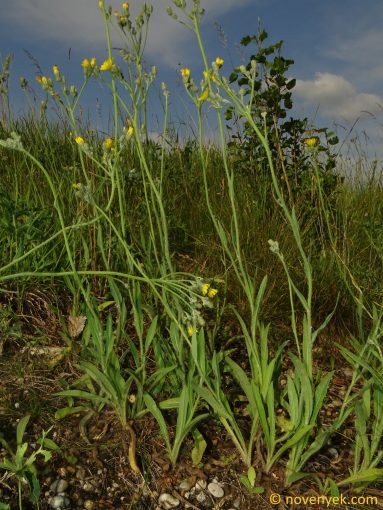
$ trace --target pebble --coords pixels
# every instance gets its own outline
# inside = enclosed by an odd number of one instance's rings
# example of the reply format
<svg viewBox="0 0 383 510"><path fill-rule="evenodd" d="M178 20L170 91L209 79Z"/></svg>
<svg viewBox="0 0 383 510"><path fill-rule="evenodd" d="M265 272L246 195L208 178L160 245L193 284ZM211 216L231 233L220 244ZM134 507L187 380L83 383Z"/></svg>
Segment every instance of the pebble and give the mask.
<svg viewBox="0 0 383 510"><path fill-rule="evenodd" d="M84 480L86 476L86 469L81 466L79 466L76 471L76 478L80 480Z"/></svg>
<svg viewBox="0 0 383 510"><path fill-rule="evenodd" d="M200 479L198 479L195 485L195 489L198 491L206 490L207 484L206 480Z"/></svg>
<svg viewBox="0 0 383 510"><path fill-rule="evenodd" d="M49 503L52 508L59 509L65 508L69 507L70 503L70 499L63 495L56 495L51 499Z"/></svg>
<svg viewBox="0 0 383 510"><path fill-rule="evenodd" d="M185 479L187 480L183 480L179 485L179 489L182 491L189 491L193 485L193 482L191 480Z"/></svg>
<svg viewBox="0 0 383 510"><path fill-rule="evenodd" d="M338 451L334 448L329 448L328 451L329 455L334 459L336 459L339 455Z"/></svg>
<svg viewBox="0 0 383 510"><path fill-rule="evenodd" d="M165 510L169 510L173 508L175 508L179 506L180 502L179 500L168 493L164 493L159 496L158 502L161 508Z"/></svg>
<svg viewBox="0 0 383 510"><path fill-rule="evenodd" d="M196 499L199 503L202 503L206 501L207 497L205 493L201 491L197 494Z"/></svg>
<svg viewBox="0 0 383 510"><path fill-rule="evenodd" d="M217 498L222 498L224 495L224 490L218 483L214 482L209 483L209 484L207 488L209 493L214 497Z"/></svg>
<svg viewBox="0 0 383 510"><path fill-rule="evenodd" d="M57 494L60 493L65 492L69 485L67 481L63 479L58 479L54 481L53 481L51 485L50 486L50 490L55 493Z"/></svg>
<svg viewBox="0 0 383 510"><path fill-rule="evenodd" d="M91 483L87 481L85 482L84 483L82 487L84 491L89 492L94 491L95 489L94 485Z"/></svg>

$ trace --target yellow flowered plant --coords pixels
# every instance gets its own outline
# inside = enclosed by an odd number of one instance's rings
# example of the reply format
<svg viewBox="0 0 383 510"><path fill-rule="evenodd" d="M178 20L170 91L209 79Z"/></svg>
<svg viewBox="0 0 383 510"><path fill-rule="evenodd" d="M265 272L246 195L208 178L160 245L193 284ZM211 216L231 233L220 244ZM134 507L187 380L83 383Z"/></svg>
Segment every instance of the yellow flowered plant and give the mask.
<svg viewBox="0 0 383 510"><path fill-rule="evenodd" d="M81 136L77 136L76 138L75 136L75 142L79 145L81 146L82 145L86 142L85 141Z"/></svg>
<svg viewBox="0 0 383 510"><path fill-rule="evenodd" d="M190 324L187 329L187 333L189 337L192 337L194 332L194 329Z"/></svg>
<svg viewBox="0 0 383 510"><path fill-rule="evenodd" d="M216 65L220 68L223 66L224 62L225 61L221 58L217 57L215 61Z"/></svg>
<svg viewBox="0 0 383 510"><path fill-rule="evenodd" d="M123 4L122 2L122 7L124 10L128 10L129 8L129 4L128 2L124 2Z"/></svg>
<svg viewBox="0 0 383 510"><path fill-rule="evenodd" d="M102 71L105 71L110 70L113 66L113 59L111 58L106 59L100 67L101 72Z"/></svg>
<svg viewBox="0 0 383 510"><path fill-rule="evenodd" d="M89 60L85 58L82 62L81 65L84 69L88 69L91 65L90 61Z"/></svg>
<svg viewBox="0 0 383 510"><path fill-rule="evenodd" d="M92 57L90 61L90 65L92 68L96 67L96 58L94 57Z"/></svg>

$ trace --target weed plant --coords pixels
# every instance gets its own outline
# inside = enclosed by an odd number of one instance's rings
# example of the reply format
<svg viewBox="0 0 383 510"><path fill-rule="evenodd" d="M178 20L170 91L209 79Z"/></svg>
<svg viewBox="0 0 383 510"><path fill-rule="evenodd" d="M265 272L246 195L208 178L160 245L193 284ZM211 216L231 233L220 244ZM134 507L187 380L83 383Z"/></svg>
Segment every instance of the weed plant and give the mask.
<svg viewBox="0 0 383 510"><path fill-rule="evenodd" d="M255 491L255 469L268 473L283 461L286 487L306 476L305 466L353 414L357 438L353 474L342 482L361 485L380 479L382 415L381 356L377 340L380 334L382 290L375 280L381 276L381 245L378 230L381 214L380 187L372 182L359 189L338 178L323 161L321 136L335 143L327 131L307 132L305 123L278 125L281 108L267 109L271 85L260 94L259 64L283 76L289 62L276 58L271 65L259 53L227 79L222 58L208 62L199 26L204 13L199 1L174 0L168 14L194 32L202 59L201 77L193 76L189 68L180 69L183 83L198 116L198 140L168 147L168 89L162 83L165 111L161 145L147 140L147 97L156 76L156 67L146 71L143 60L152 8L146 4L134 20L127 2L116 15L116 27L127 42L118 59L110 44L112 9L100 0L99 5L105 24L107 58L100 65L93 56L82 61L84 79L80 88L70 85L55 64L51 77L39 76L38 81L66 120L59 124L48 122L43 109L38 120L34 115L3 125L0 147L1 286L5 293L17 286L60 279L73 294L71 316L87 316L77 361L83 377L58 394L68 400L55 416L112 408L126 434L127 457L134 474L142 473L136 447L135 421L149 413L156 419L172 465L177 462L186 437L194 437L194 462L201 461L205 447L202 424L214 416L232 441L247 471L246 485ZM316 348L340 314L355 337L342 351L354 372L338 417L328 427L321 423L320 414L327 401L333 373L327 366L317 373ZM92 80L99 80L111 90L114 116L112 132L105 139L76 119L82 94ZM223 125L228 112L244 122L247 143L228 146ZM216 111L221 145L204 145L203 112L208 108ZM242 427L230 394L234 388L245 402L248 426ZM293 84L284 80L277 97L288 105ZM241 157L249 152L252 140L257 142L251 172ZM300 161L289 164L294 134L298 138ZM279 383L286 364L293 366L284 388ZM373 347L367 336L368 327L375 333ZM358 355L366 350L370 365ZM364 439L368 426L372 430L369 442ZM169 416L174 418L175 430L171 431ZM73 397L86 403L75 407Z"/></svg>

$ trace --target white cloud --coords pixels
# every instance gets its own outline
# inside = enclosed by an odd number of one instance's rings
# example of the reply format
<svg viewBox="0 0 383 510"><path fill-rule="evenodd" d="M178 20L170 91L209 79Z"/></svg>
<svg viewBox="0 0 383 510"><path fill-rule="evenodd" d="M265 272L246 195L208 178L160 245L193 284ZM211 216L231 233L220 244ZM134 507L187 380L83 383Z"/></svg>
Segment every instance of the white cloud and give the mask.
<svg viewBox="0 0 383 510"><path fill-rule="evenodd" d="M342 76L330 73L316 73L314 80L298 80L294 92L299 97L308 105L315 107L319 107L319 113L333 120L338 120L353 121L362 116L370 115L374 116L383 113L383 98L375 94L366 93L357 91L353 84Z"/></svg>
<svg viewBox="0 0 383 510"><path fill-rule="evenodd" d="M2 13L2 21L14 30L38 40L43 40L51 44L62 43L68 46L93 49L95 53L105 47L105 34L97 0L13 0ZM166 63L175 65L178 61L190 53L190 42L193 36L191 32L170 18L165 11L166 5L172 5L171 0L156 0L151 21L147 54ZM231 9L250 4L253 0L210 0L205 2L206 10L206 20L225 13ZM136 3L131 2L133 15L136 15L145 2L140 0ZM111 2L113 8L121 8L121 3L115 0ZM118 39L114 42L118 45Z"/></svg>

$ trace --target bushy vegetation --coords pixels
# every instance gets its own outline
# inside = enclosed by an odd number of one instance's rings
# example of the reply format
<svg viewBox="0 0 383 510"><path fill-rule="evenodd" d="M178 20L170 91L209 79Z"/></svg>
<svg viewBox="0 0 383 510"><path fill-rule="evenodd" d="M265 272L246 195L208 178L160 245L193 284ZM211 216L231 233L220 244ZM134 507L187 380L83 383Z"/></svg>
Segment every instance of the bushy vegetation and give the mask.
<svg viewBox="0 0 383 510"><path fill-rule="evenodd" d="M383 373L381 346L382 296L382 191L380 182L353 182L341 175L331 148L338 140L328 129L308 127L307 119L285 119L291 106L294 81L285 77L292 62L281 57L282 42L265 47L266 31L241 40L245 46L254 42L258 45L247 66L239 66L226 79L223 59L208 63L199 28L203 11L198 0L189 7L182 0L174 0L169 15L193 29L203 62L201 77L194 77L188 68L181 69L182 80L199 119L199 138L172 144L168 122L168 91L163 84L165 114L161 144L148 140L146 102L157 69L145 70L143 56L151 11L147 5L133 21L127 2L116 16L117 26L128 42L119 59L112 51L109 32L113 12L99 1L106 28L108 57L101 65L90 57L83 60L84 82L78 91L54 65L52 77L40 76L38 82L66 119L64 123L48 122L45 113L14 120L4 115L0 136L0 266L2 342L11 349L15 329L8 314L19 313L30 289L49 289L65 306L55 308L64 342L59 363L76 362L82 377L57 390L56 420L78 413L96 413L108 406L119 420L132 473L144 476L134 422L150 414L155 418L170 464L177 465L185 440L194 441L193 463L201 464L206 447L203 430L209 421L228 435L244 466L243 484L251 492L262 492L263 477L282 468L285 488L311 475L306 466L350 420L354 420L353 465L337 479L314 477L323 493L339 494L339 486L361 489L382 479ZM114 117L113 132L106 139L78 122L77 111L83 90L95 80L101 80L112 92ZM322 420L340 353L351 372L340 410L330 423ZM222 145L204 145L203 113L208 108L216 111ZM231 122L232 135L228 142L224 123Z"/></svg>

